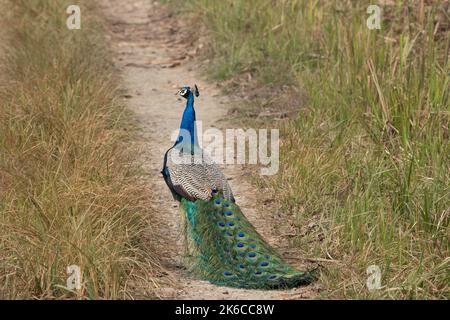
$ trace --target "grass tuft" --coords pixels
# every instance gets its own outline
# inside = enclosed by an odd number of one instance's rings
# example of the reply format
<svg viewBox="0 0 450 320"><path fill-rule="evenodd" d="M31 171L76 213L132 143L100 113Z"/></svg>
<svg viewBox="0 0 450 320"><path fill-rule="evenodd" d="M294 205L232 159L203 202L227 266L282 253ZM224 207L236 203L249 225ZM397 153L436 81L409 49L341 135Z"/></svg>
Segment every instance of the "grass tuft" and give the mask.
<svg viewBox="0 0 450 320"><path fill-rule="evenodd" d="M331 260L322 276L325 297L354 298L400 298L407 299L430 298L449 299L449 291L450 149L449 137L450 33L450 6L448 1L382 1L381 30L369 30L366 25L368 1L283 1L229 0L223 1L189 0L184 9L200 17L208 32L207 54L212 60L210 71L216 79L237 78L245 82L240 75L249 74L262 86L292 86L306 92L308 102L298 101L298 116L280 124L282 144L281 148L280 171L275 177L258 181L263 188L269 188L278 205L299 231L291 240L294 247L301 248L311 255ZM376 264L382 269L382 286L381 290L369 291L366 286L366 267ZM304 233L305 226L312 225L316 227Z"/></svg>
<svg viewBox="0 0 450 320"><path fill-rule="evenodd" d="M81 30L67 30L65 10L70 3L64 0L42 1L15 0L2 2L2 12L8 13L2 30L6 39L2 48L0 102L0 297L11 299L63 299L68 298L91 299L135 298L140 282L146 295L152 295L153 278L160 268L149 250L139 241L148 227L146 203L149 197L139 185L134 151L126 144L133 135L128 129L131 119L117 103L116 79L96 7L88 1L81 1L82 21ZM79 291L67 289L67 268L71 265L79 265L82 275L82 285Z"/></svg>

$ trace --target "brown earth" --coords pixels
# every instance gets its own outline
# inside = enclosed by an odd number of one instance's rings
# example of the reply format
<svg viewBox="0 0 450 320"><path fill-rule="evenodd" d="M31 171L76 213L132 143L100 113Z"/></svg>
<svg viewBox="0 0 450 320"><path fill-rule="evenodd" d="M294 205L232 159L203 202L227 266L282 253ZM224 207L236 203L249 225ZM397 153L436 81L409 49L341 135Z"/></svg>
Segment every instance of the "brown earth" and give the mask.
<svg viewBox="0 0 450 320"><path fill-rule="evenodd" d="M143 186L152 194L154 200L149 212L155 212L156 216L152 220L158 235L147 240L152 241L167 272L160 281L156 294L163 299L302 299L315 297L319 291L319 284L287 290L273 290L269 291L238 289L219 287L195 278L183 267L182 260L183 250L179 227L179 213L178 204L173 199L160 174L164 153L172 144L171 135L177 131L185 102L175 95L179 87L196 83L200 89L201 96L196 103L197 119L203 121L203 128L214 127L224 128L229 123L226 118L232 104L229 98L221 95L219 86L211 81L207 81L199 73L199 59L195 59L198 48L202 46L189 33L189 28L183 27L183 22L160 3L147 0L101 0L101 6L106 18L108 28L111 32L111 39L115 54L115 63L122 73L123 98L125 103L138 119L141 129L140 141L136 141L142 151L139 156L144 164ZM282 255L291 264L301 270L306 268L305 261L298 252L288 249L285 238L275 233L275 227L287 223L278 220L280 216L276 214L264 214L264 201L247 177L248 170L241 165L228 165L224 171L230 182L237 201L244 213L257 229Z"/></svg>

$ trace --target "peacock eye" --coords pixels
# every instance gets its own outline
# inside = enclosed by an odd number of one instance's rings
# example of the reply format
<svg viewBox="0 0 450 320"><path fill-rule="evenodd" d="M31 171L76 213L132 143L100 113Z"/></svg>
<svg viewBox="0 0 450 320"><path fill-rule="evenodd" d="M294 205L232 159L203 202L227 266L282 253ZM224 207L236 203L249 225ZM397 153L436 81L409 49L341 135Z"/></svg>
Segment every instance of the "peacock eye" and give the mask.
<svg viewBox="0 0 450 320"><path fill-rule="evenodd" d="M180 95L185 95L186 93L186 89L183 89L180 91Z"/></svg>

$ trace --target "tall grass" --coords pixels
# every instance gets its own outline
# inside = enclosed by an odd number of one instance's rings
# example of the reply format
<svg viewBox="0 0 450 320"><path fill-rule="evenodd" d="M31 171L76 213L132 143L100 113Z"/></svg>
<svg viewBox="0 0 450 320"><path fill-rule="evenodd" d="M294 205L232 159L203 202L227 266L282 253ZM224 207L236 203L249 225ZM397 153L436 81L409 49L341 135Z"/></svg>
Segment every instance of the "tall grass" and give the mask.
<svg viewBox="0 0 450 320"><path fill-rule="evenodd" d="M90 1L78 1L82 11L82 30L67 30L65 9L71 2L60 0L15 0L1 2L2 11L6 16L1 29L8 41L2 43L1 55L0 120L0 297L11 299L73 298L92 299L130 298L137 295L135 289L141 287L144 291L139 293L151 295L152 277L159 268L139 240L147 227L145 203L149 199L139 186L133 152L126 144L132 135L126 131L130 118L115 101L117 94L114 72L95 6ZM66 287L68 265L78 265L82 273L82 290L71 290Z"/></svg>
<svg viewBox="0 0 450 320"><path fill-rule="evenodd" d="M281 169L274 178L261 180L263 187L271 189L273 198L300 231L311 222L316 228L293 238L292 245L307 251L310 255L332 260L321 275L325 297L356 298L449 298L449 244L450 186L449 100L450 72L449 52L450 40L450 6L448 1L394 1L382 6L381 30L369 30L366 25L368 1L330 1L296 0L284 1L230 0L224 1L190 0L185 9L201 17L208 33L208 53L212 60L211 72L217 79L226 79L250 72L261 85L279 86L288 84L303 89L308 97L306 104L299 101L298 117L282 124ZM377 264L382 270L382 289L369 292L366 286L366 267Z"/></svg>

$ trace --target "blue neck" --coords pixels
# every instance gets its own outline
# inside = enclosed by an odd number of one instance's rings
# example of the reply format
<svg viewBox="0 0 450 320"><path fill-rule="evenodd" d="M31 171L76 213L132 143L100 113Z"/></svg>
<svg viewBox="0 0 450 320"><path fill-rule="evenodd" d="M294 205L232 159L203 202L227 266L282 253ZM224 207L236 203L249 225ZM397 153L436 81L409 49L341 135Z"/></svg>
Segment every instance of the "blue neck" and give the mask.
<svg viewBox="0 0 450 320"><path fill-rule="evenodd" d="M190 144L198 146L198 141L195 123L196 119L194 107L194 95L190 91L187 101L185 109L183 115L180 127L180 132L176 141L175 145L179 144L183 139L182 134L182 130L189 132L190 138ZM187 143L187 141L183 141L183 143Z"/></svg>

